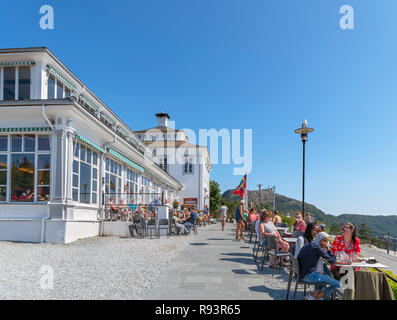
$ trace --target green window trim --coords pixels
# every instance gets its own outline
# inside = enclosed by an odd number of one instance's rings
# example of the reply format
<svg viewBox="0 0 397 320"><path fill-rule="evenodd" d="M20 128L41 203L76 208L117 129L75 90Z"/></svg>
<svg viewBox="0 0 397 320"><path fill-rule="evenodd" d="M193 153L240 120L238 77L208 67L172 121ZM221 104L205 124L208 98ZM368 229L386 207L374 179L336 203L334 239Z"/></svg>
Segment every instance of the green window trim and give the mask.
<svg viewBox="0 0 397 320"><path fill-rule="evenodd" d="M0 62L0 67L15 66L22 66L33 65L36 63L34 62Z"/></svg>
<svg viewBox="0 0 397 320"><path fill-rule="evenodd" d="M92 107L97 111L100 109L89 99L83 95L81 94L80 96Z"/></svg>
<svg viewBox="0 0 397 320"><path fill-rule="evenodd" d="M42 127L40 128L0 128L0 132L46 132L51 131L51 128L47 127Z"/></svg>
<svg viewBox="0 0 397 320"><path fill-rule="evenodd" d="M77 135L77 138L82 141L98 150L103 153L105 153L105 150L102 148L98 146L88 139L80 135Z"/></svg>
<svg viewBox="0 0 397 320"><path fill-rule="evenodd" d="M142 173L146 172L145 171L143 168L134 162L130 160L121 154L111 148L108 149L108 150L110 154L111 154L129 165L136 169Z"/></svg>
<svg viewBox="0 0 397 320"><path fill-rule="evenodd" d="M77 89L65 79L54 69L51 66L47 65L48 70L52 72L55 75L64 83L68 86L74 91L77 91Z"/></svg>

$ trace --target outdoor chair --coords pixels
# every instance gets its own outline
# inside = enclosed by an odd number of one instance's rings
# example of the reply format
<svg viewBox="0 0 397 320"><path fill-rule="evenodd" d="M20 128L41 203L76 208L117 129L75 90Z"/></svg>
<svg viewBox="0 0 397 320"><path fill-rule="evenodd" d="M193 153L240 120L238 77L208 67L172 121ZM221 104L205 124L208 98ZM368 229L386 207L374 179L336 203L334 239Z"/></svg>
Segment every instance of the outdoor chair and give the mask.
<svg viewBox="0 0 397 320"><path fill-rule="evenodd" d="M151 219L147 221L146 226L146 235L149 235L150 232L150 237L152 240L153 231L156 232L157 226L157 221L155 219Z"/></svg>
<svg viewBox="0 0 397 320"><path fill-rule="evenodd" d="M175 222L173 219L170 219L168 234L171 235L177 235L177 230Z"/></svg>
<svg viewBox="0 0 397 320"><path fill-rule="evenodd" d="M312 285L322 285L326 286L328 284L326 283L318 283L308 282L301 280L299 280L300 271L298 262L296 258L291 254L290 255L290 262L291 260L290 269L288 283L286 296L286 300L288 300L289 296L290 289L292 281L293 279L295 282L295 286L293 298L295 300L296 298L296 294L299 283L304 285L304 296L306 296L306 287Z"/></svg>
<svg viewBox="0 0 397 320"><path fill-rule="evenodd" d="M136 232L138 237L144 238L145 234L145 222L137 217L139 216L134 216L132 219L133 223L130 225L129 226L129 230L132 237L136 237L134 235L134 231Z"/></svg>
<svg viewBox="0 0 397 320"><path fill-rule="evenodd" d="M191 226L186 227L188 230L189 228L189 231L193 230L194 234L197 235L197 223L198 219L197 217L194 221L193 225Z"/></svg>
<svg viewBox="0 0 397 320"><path fill-rule="evenodd" d="M274 276L276 264L277 264L277 259L280 257L285 257L290 256L290 253L279 251L278 246L278 238L276 238L272 236L265 236L266 242L266 248L265 248L263 257L261 270L263 270L264 263L265 259L265 257L269 255L274 256L274 263L272 268L273 270L272 276Z"/></svg>
<svg viewBox="0 0 397 320"><path fill-rule="evenodd" d="M250 238L249 243L252 243L252 238L254 233L255 235L255 221L252 221L250 227Z"/></svg>
<svg viewBox="0 0 397 320"><path fill-rule="evenodd" d="M160 238L160 230L166 230L167 232L167 238L170 234L169 233L169 223L168 219L159 219L158 221L158 225L157 230L158 238Z"/></svg>
<svg viewBox="0 0 397 320"><path fill-rule="evenodd" d="M254 261L256 262L258 257L259 251L260 250L262 250L262 255L264 255L265 247L260 243L260 239L259 239L257 234L255 231L255 238L253 252Z"/></svg>

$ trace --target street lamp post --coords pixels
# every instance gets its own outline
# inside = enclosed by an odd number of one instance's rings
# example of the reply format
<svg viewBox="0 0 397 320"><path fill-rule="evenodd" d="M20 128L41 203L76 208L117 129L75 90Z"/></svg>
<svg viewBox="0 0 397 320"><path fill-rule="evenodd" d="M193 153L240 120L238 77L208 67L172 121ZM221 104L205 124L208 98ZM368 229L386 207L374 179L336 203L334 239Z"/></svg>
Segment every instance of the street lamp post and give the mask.
<svg viewBox="0 0 397 320"><path fill-rule="evenodd" d="M303 120L302 127L295 130L295 133L300 134L301 136L302 141L303 145L303 164L302 183L302 216L304 219L304 214L305 184L305 144L308 139L308 133L312 132L315 130L312 128L307 127L307 120Z"/></svg>
<svg viewBox="0 0 397 320"><path fill-rule="evenodd" d="M261 202L260 193L262 185L263 184L258 184L257 187L258 185L259 193L259 209L261 209Z"/></svg>
<svg viewBox="0 0 397 320"><path fill-rule="evenodd" d="M274 185L271 189L273 193L273 213L276 209L275 204L275 192L276 188Z"/></svg>

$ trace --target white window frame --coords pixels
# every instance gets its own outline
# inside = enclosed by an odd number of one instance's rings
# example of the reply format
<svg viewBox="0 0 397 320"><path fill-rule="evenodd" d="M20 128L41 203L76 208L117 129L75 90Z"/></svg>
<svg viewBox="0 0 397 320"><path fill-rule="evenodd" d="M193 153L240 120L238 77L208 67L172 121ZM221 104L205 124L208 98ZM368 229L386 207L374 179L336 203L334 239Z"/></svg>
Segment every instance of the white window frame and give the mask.
<svg viewBox="0 0 397 320"><path fill-rule="evenodd" d="M7 155L7 161L6 200L4 201L0 201L0 203L34 204L43 204L48 202L46 201L37 201L37 191L38 187L48 187L49 189L50 199L47 201L51 201L53 193L52 190L52 167L51 164L50 169L38 169L38 155L50 155L50 164L52 163L52 156L51 152L52 148L52 143L51 134L43 134L31 132L15 132L7 134L0 134L2 136L7 136L7 151L0 151L1 155ZM11 175L12 171L12 154L34 154L34 165L33 192L34 194L33 201L11 201L11 197L12 177ZM24 147L25 143L24 138L25 135L31 135L35 136L35 147L34 151L25 152ZM38 185L38 171L49 171L50 177L50 185ZM23 151L12 151L11 146L11 136L18 135L22 136L21 149ZM38 141L40 136L47 136L49 140L50 150L38 150Z"/></svg>
<svg viewBox="0 0 397 320"><path fill-rule="evenodd" d="M189 157L185 157L185 160L183 166L183 174L194 174L193 158ZM188 164L188 169L186 172L186 164Z"/></svg>
<svg viewBox="0 0 397 320"><path fill-rule="evenodd" d="M99 198L99 181L100 177L99 164L100 158L99 153L88 145L80 141L75 140L73 143L73 150L72 173L72 199L74 203L82 205L90 205L99 206L100 199ZM81 202L80 195L81 193L80 186L81 166L81 162L90 166L90 186L89 203ZM81 149L83 146L86 150L85 155L85 159L81 159ZM78 173L73 172L74 166L74 161L78 161ZM73 187L73 176L78 176L77 187ZM91 158L90 162L87 162L87 152L89 149L91 152ZM79 151L77 157L75 154L75 147L78 143L79 147ZM93 164L93 158L94 152L97 156L97 164ZM77 190L77 200L73 199L73 194L74 190ZM94 180L94 169L96 169L97 174L97 178ZM93 194L96 194L96 203L93 203ZM96 191L93 191L93 183L96 183Z"/></svg>

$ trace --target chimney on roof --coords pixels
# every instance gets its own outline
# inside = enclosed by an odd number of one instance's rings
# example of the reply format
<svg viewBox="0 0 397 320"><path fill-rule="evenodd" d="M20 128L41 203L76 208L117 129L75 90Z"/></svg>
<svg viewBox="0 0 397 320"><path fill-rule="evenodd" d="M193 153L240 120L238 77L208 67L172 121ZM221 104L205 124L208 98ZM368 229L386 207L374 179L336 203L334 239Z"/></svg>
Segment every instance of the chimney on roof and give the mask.
<svg viewBox="0 0 397 320"><path fill-rule="evenodd" d="M168 119L170 118L168 114L163 112L157 114L156 115L158 122L158 126L165 127L169 126L168 125Z"/></svg>

